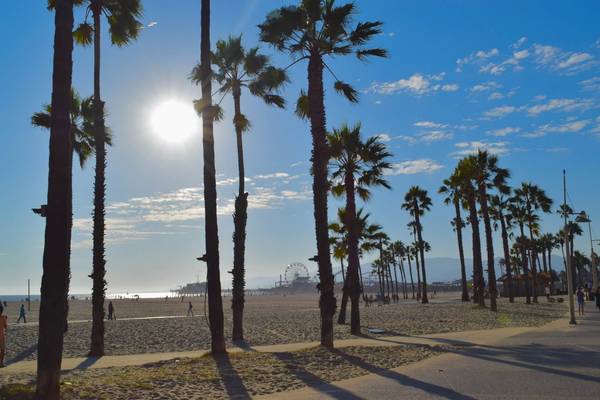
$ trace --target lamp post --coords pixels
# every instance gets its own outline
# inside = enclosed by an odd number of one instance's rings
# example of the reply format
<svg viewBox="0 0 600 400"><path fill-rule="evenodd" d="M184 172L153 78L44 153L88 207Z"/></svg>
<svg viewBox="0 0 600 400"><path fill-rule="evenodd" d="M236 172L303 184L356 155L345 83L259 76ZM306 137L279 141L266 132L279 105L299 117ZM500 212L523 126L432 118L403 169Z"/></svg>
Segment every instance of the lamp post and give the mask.
<svg viewBox="0 0 600 400"><path fill-rule="evenodd" d="M598 286L598 272L596 268L595 262L596 256L593 249L593 243L591 227L591 220L587 214L583 211L576 217L576 222L583 223L587 223L589 232L591 253L590 254L591 265L592 279L592 289L594 293Z"/></svg>

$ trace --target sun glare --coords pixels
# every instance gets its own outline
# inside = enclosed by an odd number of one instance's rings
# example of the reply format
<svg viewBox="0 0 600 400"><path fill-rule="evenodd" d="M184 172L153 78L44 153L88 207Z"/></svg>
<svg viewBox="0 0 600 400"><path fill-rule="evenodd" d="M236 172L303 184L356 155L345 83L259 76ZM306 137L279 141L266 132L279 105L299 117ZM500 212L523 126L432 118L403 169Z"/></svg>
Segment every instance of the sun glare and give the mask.
<svg viewBox="0 0 600 400"><path fill-rule="evenodd" d="M157 106L152 113L151 120L151 126L156 135L165 141L175 143L184 141L190 137L198 130L199 124L199 120L191 104L187 104L183 102L175 100L170 100L162 103Z"/></svg>

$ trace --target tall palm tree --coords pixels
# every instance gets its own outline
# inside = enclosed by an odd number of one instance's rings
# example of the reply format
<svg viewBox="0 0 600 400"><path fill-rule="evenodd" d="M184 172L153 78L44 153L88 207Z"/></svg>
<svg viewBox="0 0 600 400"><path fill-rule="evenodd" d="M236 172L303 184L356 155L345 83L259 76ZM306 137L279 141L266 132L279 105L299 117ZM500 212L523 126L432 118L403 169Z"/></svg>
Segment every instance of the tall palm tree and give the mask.
<svg viewBox="0 0 600 400"><path fill-rule="evenodd" d="M470 300L467 283L466 269L464 255L462 233L462 229L466 226L461 215L461 210L463 201L460 189L460 183L456 171L451 176L443 181L443 185L438 189L438 193L446 195L444 202L446 205L453 204L455 211L455 217L452 222L453 229L456 231L458 247L461 272L462 298L462 301L469 302Z"/></svg>
<svg viewBox="0 0 600 400"><path fill-rule="evenodd" d="M478 195L484 226L486 241L487 260L488 272L488 290L490 297L490 307L491 311L497 311L497 292L495 268L495 259L494 255L492 230L488 204L488 190L495 189L499 192L505 194L509 192L506 182L510 175L508 169L498 167L498 157L491 155L486 151L478 151L476 156L477 170L476 179Z"/></svg>
<svg viewBox="0 0 600 400"><path fill-rule="evenodd" d="M412 244L409 250L415 261L415 267L417 274L417 287L416 300L420 302L422 294L421 287L422 289L421 278L421 273L419 253L417 234L416 229L416 225L413 221L408 224L408 228L412 230L413 240Z"/></svg>
<svg viewBox="0 0 600 400"><path fill-rule="evenodd" d="M460 160L456 169L458 182L460 182L460 188L468 207L469 213L469 223L471 227L472 235L473 265L473 297L474 301L483 307L485 306L484 289L483 265L481 251L481 243L479 227L479 220L477 206L477 190L475 185L475 181L478 172L477 170L478 166L476 160L473 156L469 156Z"/></svg>
<svg viewBox="0 0 600 400"><path fill-rule="evenodd" d="M508 199L501 195L494 195L489 197L489 210L490 216L494 222L494 228L498 230L498 222L500 227L503 247L504 259L503 257L506 274L507 290L509 297L509 302L514 303L514 289L512 277L512 272L510 250L508 235L508 231L511 225L511 220L509 215L505 215L505 210L507 210L509 204Z"/></svg>
<svg viewBox="0 0 600 400"><path fill-rule="evenodd" d="M412 266L411 261L413 258L412 246L409 245L405 247L405 255L408 263L409 273L411 283L412 295L412 299L415 299L416 297L414 281L412 271ZM418 290L418 285L417 288Z"/></svg>
<svg viewBox="0 0 600 400"><path fill-rule="evenodd" d="M55 9L55 25L51 106L52 112L49 146L49 161L47 206L44 244L39 321L36 397L42 399L58 400L60 396L60 376L65 326L59 321L66 321L68 312L67 301L69 287L72 216L72 154L73 150L70 112L71 100L73 31L73 0L56 0L49 3L49 8Z"/></svg>
<svg viewBox="0 0 600 400"><path fill-rule="evenodd" d="M370 188L380 186L391 188L382 175L392 167L387 160L391 155L387 150L385 144L376 136L362 140L359 123L354 126L343 125L338 129L334 129L327 137L330 150L330 158L332 193L336 196L345 196L346 201L345 212L345 224L348 228L347 252L348 256L348 277L345 287L351 300L351 334L360 334L360 322L359 303L360 291L358 271L359 259L359 229L356 208L356 195L364 202L369 200L371 196Z"/></svg>
<svg viewBox="0 0 600 400"><path fill-rule="evenodd" d="M90 356L104 356L104 305L106 286L105 276L106 272L105 247L105 203L106 191L105 172L107 163L106 158L105 116L104 103L101 99L100 83L102 15L106 16L109 28L112 45L123 46L128 44L137 38L142 26L139 21L142 11L141 0L86 0L80 2L87 4L84 22L80 24L74 32L74 37L77 43L85 46L93 44L94 50L94 65L93 82L94 86L93 105L94 119L93 123L96 159L94 189L93 232L93 263L91 277L93 281L92 296L92 328ZM92 23L90 24L87 19L91 13Z"/></svg>
<svg viewBox="0 0 600 400"><path fill-rule="evenodd" d="M201 0L201 28L200 65L192 74L192 79L199 83L201 87L202 99L194 101L194 106L197 112L202 118L203 140L203 156L204 164L203 169L204 187L205 237L206 254L198 259L207 262L207 289L209 320L211 335L211 353L216 354L226 353L224 334L224 320L220 278L218 224L217 215L216 171L215 160L213 122L220 117L219 106L212 103L212 86L213 74L211 69L210 30L210 0Z"/></svg>
<svg viewBox="0 0 600 400"><path fill-rule="evenodd" d="M89 97L82 99L76 91L72 88L71 93L70 120L73 145L73 153L78 156L80 166L83 168L88 160L95 150L95 146L93 126L93 97ZM49 130L51 129L52 115L52 109L50 104L44 105L44 111L34 113L31 118L31 125ZM107 127L105 127L105 136L107 145L112 145L112 138Z"/></svg>
<svg viewBox="0 0 600 400"><path fill-rule="evenodd" d="M403 261L405 257L406 253L406 246L402 242L398 240L391 243L391 252L395 255L396 259L396 264L398 267L400 272L403 289L403 298L406 299L408 298L407 283L404 267Z"/></svg>
<svg viewBox="0 0 600 400"><path fill-rule="evenodd" d="M539 217L536 213L537 210L546 213L551 212L552 205L552 201L540 187L528 182L523 182L519 188L515 189L514 194L514 201L518 203L526 210L527 222L529 233L529 238L532 243L534 240L534 225ZM537 278L536 253L535 248L532 248L531 255L531 268L533 284L533 303L537 302Z"/></svg>
<svg viewBox="0 0 600 400"><path fill-rule="evenodd" d="M417 235L417 244L420 256L423 287L421 300L423 304L428 303L426 272L424 254L424 243L422 237L422 227L420 218L423 216L426 211L429 211L432 204L431 198L428 197L427 191L417 186L412 186L405 195L402 208L408 211L413 218Z"/></svg>
<svg viewBox="0 0 600 400"><path fill-rule="evenodd" d="M250 122L241 110L241 97L243 88L247 88L251 94L261 98L265 103L282 108L285 106L285 100L277 94L278 89L288 81L285 71L269 65L269 57L259 53L258 47L244 49L240 36L217 41L216 50L212 55L212 64L217 68L212 77L220 84L219 92L223 97L231 92L234 104L234 116L233 121L235 129L237 148L238 170L238 194L235 200L233 243L234 249L232 296L233 326L232 333L232 340L244 340L243 319L245 276L245 248L247 217L248 195L245 190L245 170L242 134L250 129ZM197 84L201 82L201 64L193 70L191 78Z"/></svg>
<svg viewBox="0 0 600 400"><path fill-rule="evenodd" d="M515 250L519 252L521 258L519 263L522 270L522 273L525 277L525 285L526 303L531 304L531 296L532 290L529 271L529 263L527 255L526 236L525 237L524 227L527 221L527 213L525 207L513 196L512 196L508 207L511 218L519 228L519 234L515 240Z"/></svg>
<svg viewBox="0 0 600 400"><path fill-rule="evenodd" d="M333 317L336 307L336 301L333 291L333 278L329 251L327 206L328 184L328 147L326 139L326 121L324 100L323 73L325 68L333 74L331 69L325 62L326 58L354 54L360 60L373 56L386 57L386 50L365 47L369 40L381 33L382 22L372 22L358 23L353 29L350 25L356 12L354 2L335 7L333 0L303 0L298 5L279 8L268 14L264 22L259 25L261 41L271 44L279 51L289 54L294 60L294 64L308 59L308 94L301 93L301 98L298 103L300 112L310 120L312 140L312 166L315 226L318 260L321 319L321 346L333 348ZM334 89L345 96L350 102L358 101L357 91L348 84L335 78Z"/></svg>

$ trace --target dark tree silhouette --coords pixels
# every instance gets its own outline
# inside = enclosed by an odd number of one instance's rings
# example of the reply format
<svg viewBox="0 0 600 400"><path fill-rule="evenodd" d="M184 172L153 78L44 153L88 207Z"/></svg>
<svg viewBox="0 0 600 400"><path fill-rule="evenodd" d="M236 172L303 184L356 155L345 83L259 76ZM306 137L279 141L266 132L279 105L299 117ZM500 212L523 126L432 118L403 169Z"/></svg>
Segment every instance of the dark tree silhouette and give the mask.
<svg viewBox="0 0 600 400"><path fill-rule="evenodd" d="M294 64L308 59L308 94L301 93L297 108L297 112L310 120L312 141L312 164L315 228L319 274L319 281L321 320L321 345L333 349L333 319L336 309L336 300L334 294L334 283L329 249L327 204L328 186L328 148L326 140L326 118L324 100L323 72L325 68L334 75L335 82L334 89L345 96L350 101L355 102L359 99L357 91L348 84L337 79L325 61L327 57L353 54L360 60L373 56L383 57L387 55L386 50L365 47L369 40L381 33L382 22L372 22L358 23L353 29L350 25L356 10L354 3L335 6L333 1L315 0L303 0L296 6L281 7L269 13L263 23L259 25L261 41L271 44L279 51L287 53L295 59Z"/></svg>
<svg viewBox="0 0 600 400"><path fill-rule="evenodd" d="M93 282L92 295L92 327L90 356L104 356L104 306L106 286L105 233L105 208L106 186L105 173L107 164L106 157L106 137L104 103L101 99L100 69L101 65L101 28L102 15L106 16L109 27L111 41L113 45L124 46L136 39L142 26L138 19L142 14L141 0L82 0L78 2L87 4L85 21L77 27L73 34L77 43L85 46L93 44L94 52L94 64L93 81L94 85L93 108L93 123L96 158L94 188L93 232L93 261L91 277ZM87 18L91 13L93 24L88 23Z"/></svg>
<svg viewBox="0 0 600 400"><path fill-rule="evenodd" d="M55 0L48 4L55 12L55 26L51 105L52 113L49 146L49 164L47 206L39 320L36 397L40 399L58 400L60 396L60 375L65 325L68 309L67 305L70 271L70 253L72 218L72 156L73 150L70 114L72 73L73 27L73 0Z"/></svg>

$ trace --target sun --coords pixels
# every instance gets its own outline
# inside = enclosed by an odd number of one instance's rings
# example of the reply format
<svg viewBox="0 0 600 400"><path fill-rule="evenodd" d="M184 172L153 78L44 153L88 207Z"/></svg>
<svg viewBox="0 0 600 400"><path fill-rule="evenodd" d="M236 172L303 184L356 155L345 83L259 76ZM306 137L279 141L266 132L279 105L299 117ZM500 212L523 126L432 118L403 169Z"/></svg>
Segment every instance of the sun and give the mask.
<svg viewBox="0 0 600 400"><path fill-rule="evenodd" d="M187 104L181 101L175 100L169 100L160 104L153 110L150 121L152 129L157 136L165 141L173 143L182 142L191 137L194 133L198 131L199 125L199 120L191 104Z"/></svg>

